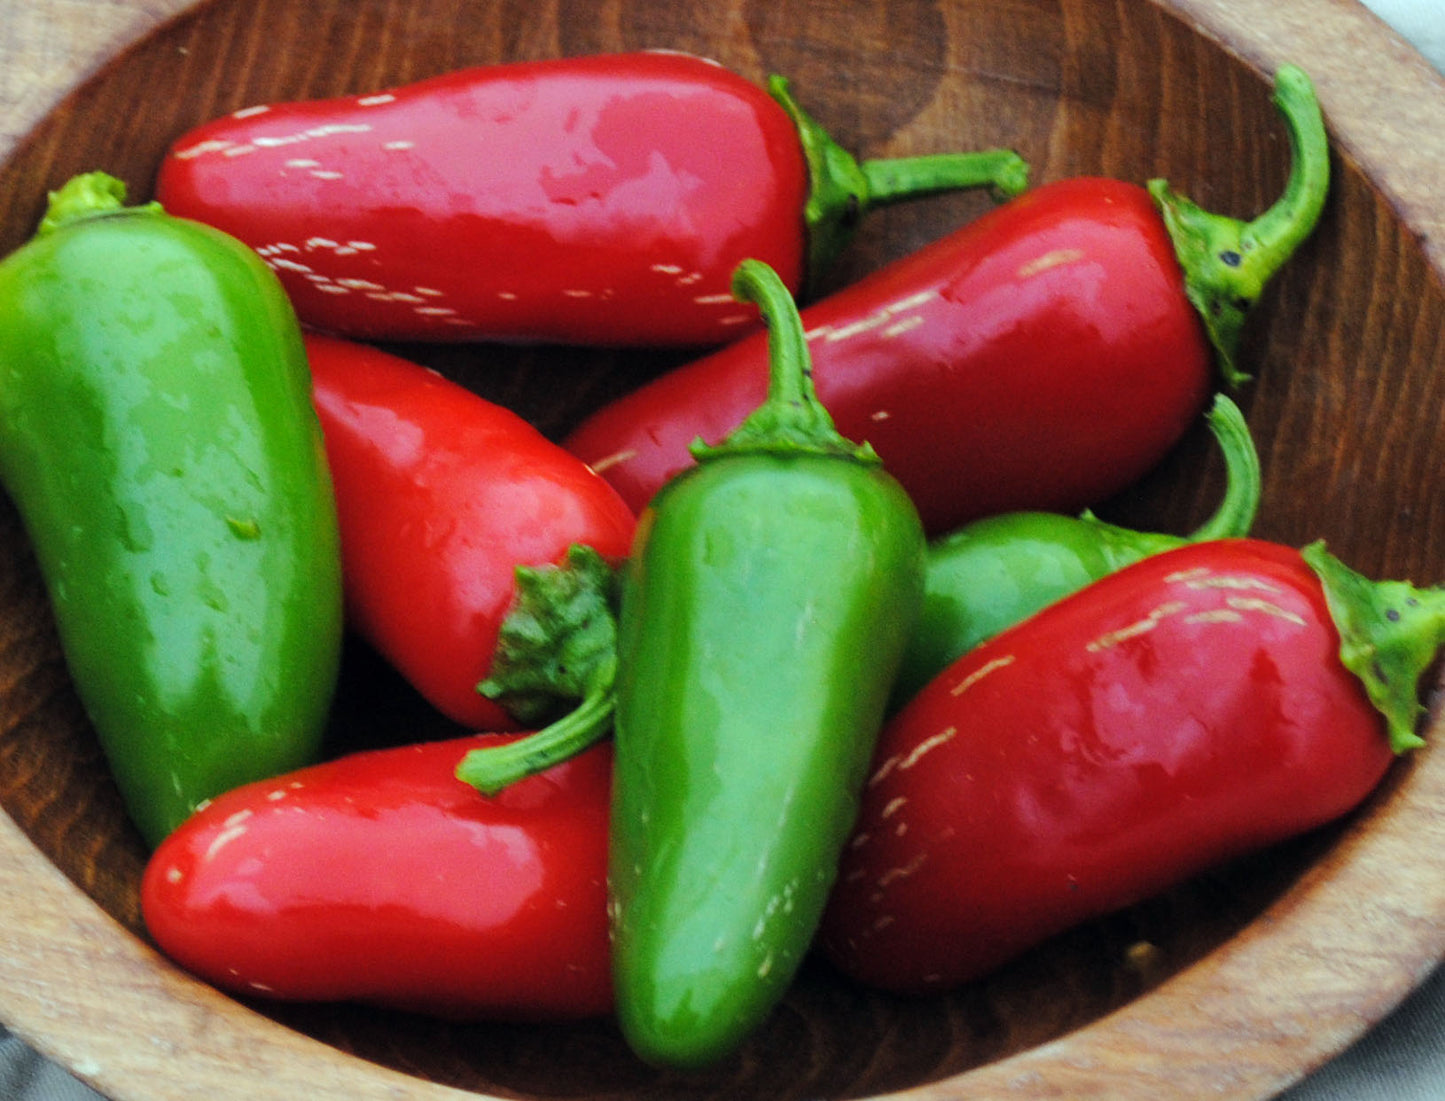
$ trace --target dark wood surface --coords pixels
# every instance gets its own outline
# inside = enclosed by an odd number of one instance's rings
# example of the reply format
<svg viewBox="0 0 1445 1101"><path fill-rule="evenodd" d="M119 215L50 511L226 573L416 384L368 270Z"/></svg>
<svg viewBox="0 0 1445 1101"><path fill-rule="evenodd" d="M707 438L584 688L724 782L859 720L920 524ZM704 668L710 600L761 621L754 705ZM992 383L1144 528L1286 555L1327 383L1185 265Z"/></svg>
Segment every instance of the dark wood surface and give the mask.
<svg viewBox="0 0 1445 1101"><path fill-rule="evenodd" d="M257 101L370 90L460 66L516 58L661 46L706 52L752 78L787 72L803 102L845 146L871 156L1010 144L1032 161L1037 181L1095 172L1136 180L1163 174L1206 206L1247 216L1269 202L1283 181L1288 151L1269 101L1269 73L1291 60L1315 76L1337 153L1336 187L1320 230L1264 298L1242 353L1258 379L1241 397L1261 449L1267 487L1258 534L1296 544L1320 536L1364 572L1445 582L1445 192L1445 84L1354 0L518 0L220 0L192 7L177 0L0 0L0 252L28 237L50 189L77 171L105 167L144 197L165 144L194 123ZM119 1101L419 1098L459 1096L631 1099L993 1098L1266 1098L1345 1045L1418 983L1445 950L1445 759L1432 749L1399 766L1367 808L1338 827L1201 879L1140 907L1056 940L993 978L947 997L905 1003L859 990L810 965L769 1027L722 1069L694 1078L650 1071L631 1058L610 1026L450 1025L359 1008L242 1006L175 971L146 945L135 893L145 854L123 815L65 675L34 566L12 509L0 504L0 1022ZM560 435L586 410L669 365L668 356L485 348L404 349ZM336 744L447 733L362 646L349 648ZM1221 477L1207 440L1196 434L1135 492L1101 506L1112 518L1182 531L1216 499ZM833 278L840 282L918 245L983 208L980 196L964 196L876 214ZM1142 966L1135 944L1156 946Z"/></svg>

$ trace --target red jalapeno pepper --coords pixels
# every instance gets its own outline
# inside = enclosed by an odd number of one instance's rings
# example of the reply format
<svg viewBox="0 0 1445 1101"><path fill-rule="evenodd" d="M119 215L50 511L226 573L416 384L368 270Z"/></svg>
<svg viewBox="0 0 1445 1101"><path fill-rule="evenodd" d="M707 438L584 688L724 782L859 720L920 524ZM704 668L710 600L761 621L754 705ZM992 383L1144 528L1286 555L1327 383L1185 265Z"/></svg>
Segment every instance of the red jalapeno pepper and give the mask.
<svg viewBox="0 0 1445 1101"><path fill-rule="evenodd" d="M1068 179L1040 187L802 311L817 391L845 436L868 441L913 497L931 535L984 515L1027 509L1073 512L1122 490L1154 466L1200 412L1213 386L1213 357L1233 383L1243 378L1232 361L1244 315L1266 281L1317 223L1328 184L1328 152L1323 125L1308 77L1290 67L1278 74L1276 94L1295 151L1290 181L1278 202L1250 224L1205 213L1155 180L1146 188L1108 179ZM564 442L640 509L669 478L691 464L690 443L721 439L763 396L767 338L757 334L660 377L590 416Z"/></svg>
<svg viewBox="0 0 1445 1101"><path fill-rule="evenodd" d="M867 208L945 189L989 185L1010 194L1025 186L1026 166L1008 150L857 163L798 108L780 77L765 90L711 61L670 51L511 63L456 72L377 94L251 108L201 126L178 139L161 166L156 191L173 211L223 228L254 247L278 271L304 323L344 335L389 339L520 339L609 344L706 344L732 339L757 319L728 293L732 269L746 256L766 260L796 292L831 260Z"/></svg>
<svg viewBox="0 0 1445 1101"><path fill-rule="evenodd" d="M451 1017L574 1018L605 1014L612 1005L605 888L611 746L605 743L488 799L452 776L458 761L471 749L500 739L486 735L359 753L233 790L198 809L153 854L140 885L144 921L158 946L178 963L222 990L290 1001L360 1001Z"/></svg>
<svg viewBox="0 0 1445 1101"><path fill-rule="evenodd" d="M512 714L477 690L488 674L500 629L517 593L515 569L559 562L573 543L584 543L603 556L622 558L630 548L636 518L612 488L586 466L513 413L416 364L362 344L309 334L305 339L313 380L313 400L320 418L335 491L340 526L343 585L349 624L385 657L439 710L459 723L478 729L509 729L519 724Z"/></svg>
<svg viewBox="0 0 1445 1101"><path fill-rule="evenodd" d="M1068 926L1135 903L1213 865L1319 826L1355 808L1381 780L1395 753L1418 746L1418 679L1445 640L1445 590L1364 580L1315 545L1302 552L1255 540L1230 540L1165 551L1096 582L973 650L928 685L883 731L861 812L822 926L821 944L845 973L868 984L908 992L944 989L978 977Z"/></svg>

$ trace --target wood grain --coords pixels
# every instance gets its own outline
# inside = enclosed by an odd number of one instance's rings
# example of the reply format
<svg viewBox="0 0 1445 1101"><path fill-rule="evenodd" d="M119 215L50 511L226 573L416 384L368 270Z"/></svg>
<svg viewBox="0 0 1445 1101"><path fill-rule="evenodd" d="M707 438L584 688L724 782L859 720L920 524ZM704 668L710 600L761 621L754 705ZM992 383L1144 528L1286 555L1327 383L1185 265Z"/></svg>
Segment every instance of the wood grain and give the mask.
<svg viewBox="0 0 1445 1101"><path fill-rule="evenodd" d="M50 189L74 172L104 166L145 194L164 146L190 125L251 102L373 89L470 63L664 45L709 53L754 79L781 70L841 143L871 157L1006 143L1021 150L1042 180L1095 171L1137 180L1162 174L1209 207L1248 215L1272 199L1284 177L1288 153L1269 102L1269 73L1288 60L1315 76L1337 154L1336 186L1322 227L1266 296L1243 352L1257 379L1243 397L1266 466L1261 535L1298 544L1322 534L1353 565L1372 574L1445 581L1445 205L1437 181L1445 150L1445 82L1355 0L471 0L0 0L0 253L26 239ZM34 565L12 509L0 504L0 1021L118 1101L511 1097L616 1099L964 1098L1265 1098L1348 1044L1403 997L1444 954L1445 759L1432 749L1398 766L1370 804L1341 825L1201 878L1148 903L1057 939L991 978L945 998L901 1002L847 986L820 965L808 966L774 1020L736 1059L703 1076L664 1075L636 1063L607 1022L552 1027L448 1024L356 1007L240 1005L175 970L146 944L135 893L145 854L124 816L65 674ZM670 365L669 356L528 349L403 349L560 435L588 409ZM367 650L349 647L334 744L447 733ZM1220 470L1201 432L1134 491L1100 507L1113 518L1183 531L1219 493ZM922 243L982 206L966 195L877 214L833 277L839 283Z"/></svg>

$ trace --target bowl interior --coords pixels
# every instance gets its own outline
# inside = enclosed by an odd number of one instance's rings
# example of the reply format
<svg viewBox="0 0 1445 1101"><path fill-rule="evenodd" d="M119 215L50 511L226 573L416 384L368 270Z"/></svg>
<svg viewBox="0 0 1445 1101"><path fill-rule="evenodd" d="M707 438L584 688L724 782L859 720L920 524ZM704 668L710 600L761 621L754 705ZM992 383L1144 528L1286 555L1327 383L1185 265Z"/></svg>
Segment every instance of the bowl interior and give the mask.
<svg viewBox="0 0 1445 1101"><path fill-rule="evenodd" d="M1035 182L1095 173L1139 181L1162 175L1209 209L1252 216L1276 197L1288 168L1288 146L1269 100L1270 81L1149 0L739 0L695 6L668 0L562 0L542 6L508 0L211 0L132 47L68 98L0 168L0 254L30 236L49 190L77 172L102 168L130 182L133 199L145 199L167 143L201 121L256 102L372 91L466 65L657 46L701 52L758 81L772 71L790 75L799 98L845 147L868 157L1008 145L1031 161ZM857 989L811 962L768 1027L725 1065L703 1075L676 1076L639 1065L606 1021L575 1025L450 1024L358 1007L253 1005L268 1016L360 1057L438 1082L506 1096L803 1098L868 1096L947 1078L1069 1032L1140 996L1230 939L1330 854L1339 826L1204 877L1150 902L1056 939L993 977L949 996L903 1001ZM1323 535L1348 563L1369 574L1435 582L1445 575L1445 379L1438 370L1445 294L1412 235L1358 166L1339 156L1332 198L1320 229L1269 289L1248 329L1241 360L1257 379L1240 395L1263 459L1266 489L1257 535L1297 545ZM131 934L144 938L136 891L146 852L125 818L94 739L71 692L27 542L8 501L0 504L0 804L44 853ZM685 358L675 352L407 346L396 349L519 411L556 439L592 408ZM331 735L335 751L455 734L362 644L349 641ZM1222 470L1203 431L1192 434L1144 483L1098 510L1125 523L1179 532L1206 516L1222 487ZM966 194L875 213L829 279L835 287L981 213L989 200ZM1354 821L1357 828L1385 814L1409 770L1400 769Z"/></svg>

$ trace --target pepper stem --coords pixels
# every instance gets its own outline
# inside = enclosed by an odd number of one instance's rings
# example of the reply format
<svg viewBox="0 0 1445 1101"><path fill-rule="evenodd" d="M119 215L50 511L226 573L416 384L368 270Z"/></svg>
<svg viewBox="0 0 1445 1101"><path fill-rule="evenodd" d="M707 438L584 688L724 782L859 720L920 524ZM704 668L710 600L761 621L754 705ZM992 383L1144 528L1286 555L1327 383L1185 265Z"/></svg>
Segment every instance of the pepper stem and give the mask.
<svg viewBox="0 0 1445 1101"><path fill-rule="evenodd" d="M1029 165L1015 152L1004 148L859 162L843 148L795 101L787 78L773 74L768 83L769 92L794 122L809 170L810 188L804 211L808 249L804 286L811 286L832 263L851 238L865 214L878 207L952 191L987 188L998 201L1020 194L1028 185Z"/></svg>
<svg viewBox="0 0 1445 1101"><path fill-rule="evenodd" d="M1257 514L1262 492L1260 464L1257 451L1243 415L1238 406L1226 394L1218 393L1207 416L1208 424L1222 452L1226 468L1226 486L1224 495L1214 513L1186 539L1192 543L1244 536L1251 530Z"/></svg>
<svg viewBox="0 0 1445 1101"><path fill-rule="evenodd" d="M1321 580L1329 609L1340 635L1340 660L1361 680L1371 701L1385 718L1392 750L1398 755L1426 744L1415 729L1425 708L1419 699L1419 681L1445 643L1445 588L1419 589L1404 581L1375 581L1356 573L1326 551L1323 540L1302 548L1301 555Z"/></svg>
<svg viewBox="0 0 1445 1101"><path fill-rule="evenodd" d="M986 149L971 152L931 154L908 157L864 160L859 167L868 185L862 212L884 206L957 190L988 188L996 199L1003 200L1020 195L1028 186L1029 165L1015 151L1006 149Z"/></svg>
<svg viewBox="0 0 1445 1101"><path fill-rule="evenodd" d="M615 702L613 683L610 679L584 698L575 710L541 730L500 746L473 749L465 755L455 770L456 777L490 797L513 783L551 768L581 753L606 737L611 731Z"/></svg>
<svg viewBox="0 0 1445 1101"><path fill-rule="evenodd" d="M609 733L616 673L616 576L612 566L594 548L580 544L570 546L564 563L537 567L520 566L515 570L517 597L500 630L489 676L477 689L503 706L518 721L532 725L554 715L563 704L576 706L550 724L514 742L472 750L457 767L457 777L490 796L517 780L549 768L587 749Z"/></svg>
<svg viewBox="0 0 1445 1101"><path fill-rule="evenodd" d="M132 208L124 207L128 187L123 181L106 173L97 171L73 176L59 189L49 193L47 211L37 227L37 236L48 234L73 223L121 212L161 213L161 205L155 202Z"/></svg>
<svg viewBox="0 0 1445 1101"><path fill-rule="evenodd" d="M732 292L740 302L756 304L769 331L769 389L767 399L721 442L711 447L698 439L690 449L699 462L724 453L757 452L809 452L847 456L872 464L880 461L869 445L856 445L838 432L831 416L818 399L813 385L811 359L798 310L789 290L775 271L762 261L746 259L734 269Z"/></svg>
<svg viewBox="0 0 1445 1101"><path fill-rule="evenodd" d="M1147 187L1158 206L1185 274L1186 292L1203 320L1228 385L1238 386L1250 378L1234 361L1245 319L1265 286L1315 228L1327 197L1330 174L1328 139L1314 88L1308 76L1296 66L1284 66L1277 71L1273 101L1285 121L1291 148L1291 172L1281 197L1255 220L1247 222L1206 211L1173 190L1164 179L1149 180Z"/></svg>

